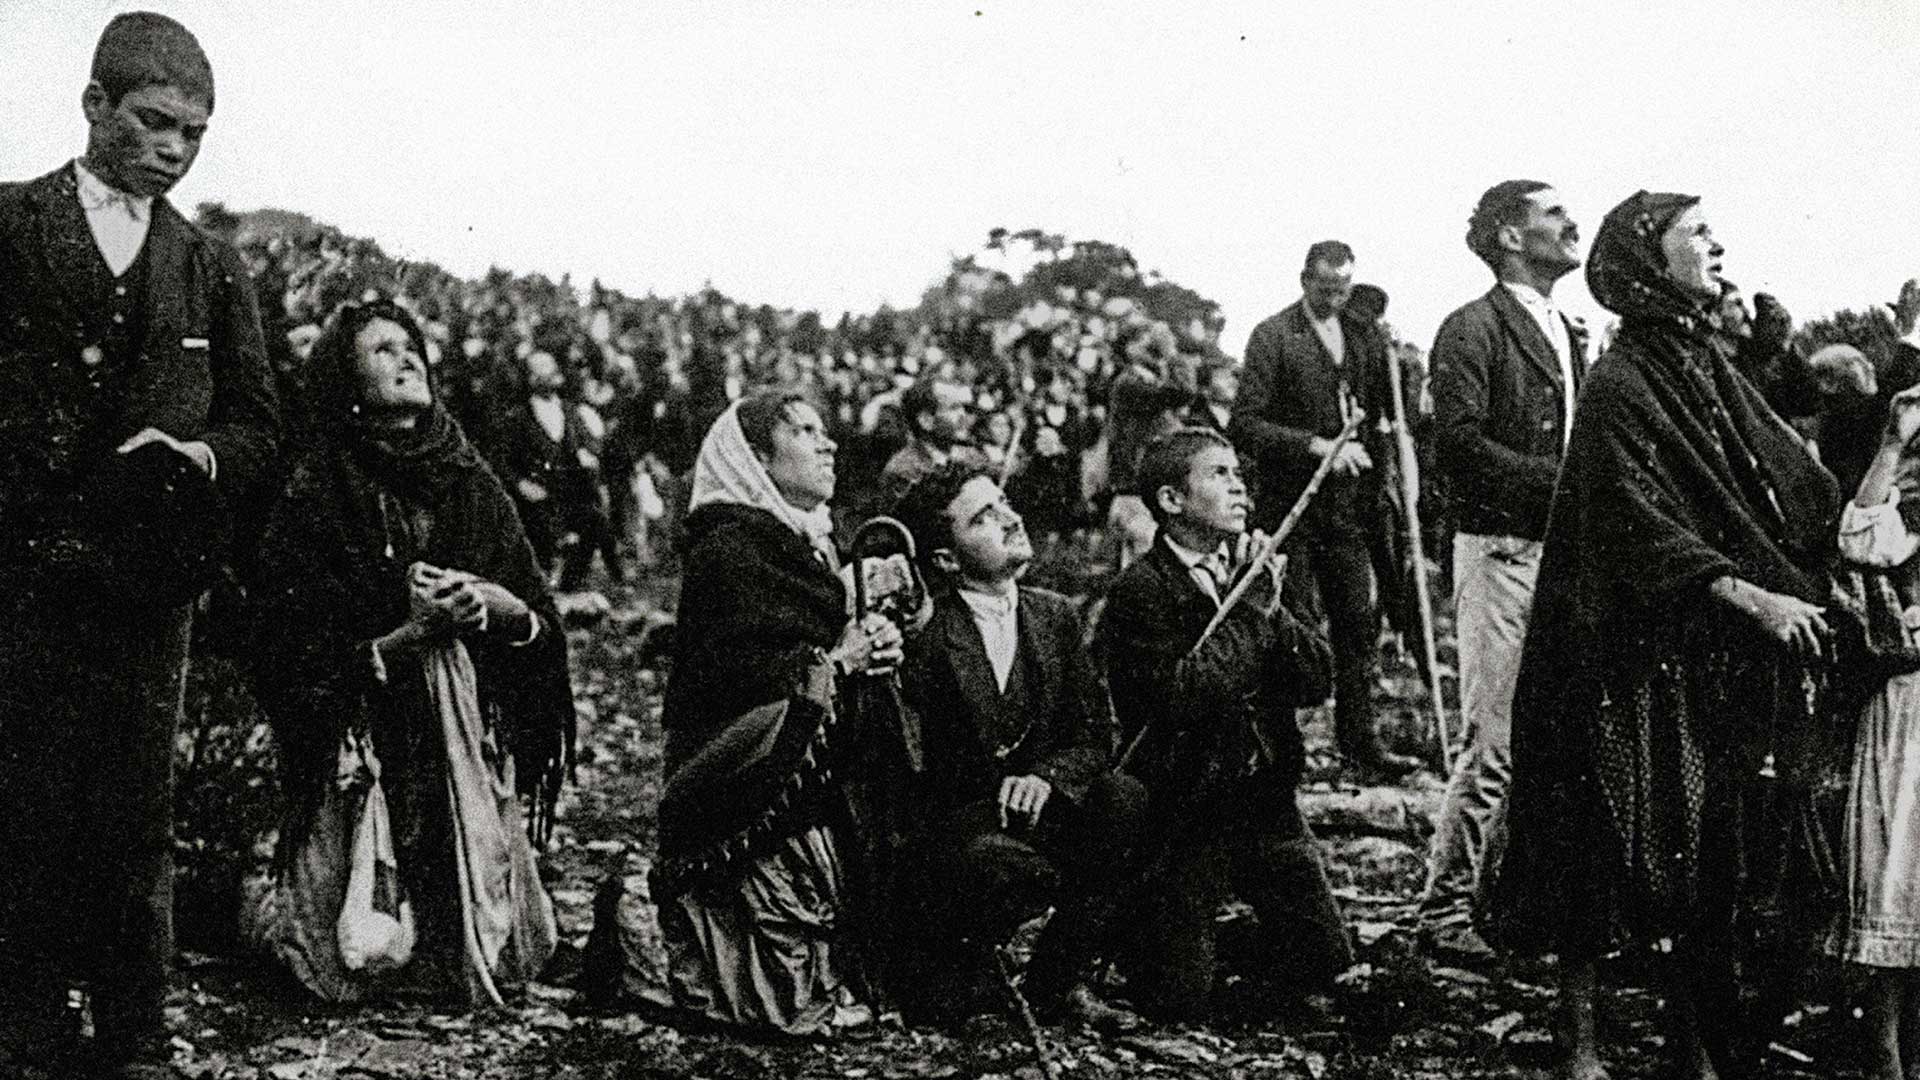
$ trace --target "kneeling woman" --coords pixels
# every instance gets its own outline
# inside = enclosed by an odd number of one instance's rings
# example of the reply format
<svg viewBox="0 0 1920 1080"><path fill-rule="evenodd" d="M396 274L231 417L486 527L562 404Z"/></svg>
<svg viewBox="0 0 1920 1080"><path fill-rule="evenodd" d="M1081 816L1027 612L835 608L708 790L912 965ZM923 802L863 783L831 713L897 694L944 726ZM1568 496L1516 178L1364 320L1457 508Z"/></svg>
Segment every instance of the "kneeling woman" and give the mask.
<svg viewBox="0 0 1920 1080"><path fill-rule="evenodd" d="M873 995L855 958L853 859L842 787L852 770L834 768L851 746L853 731L837 719L838 680L860 673L886 671L901 661L900 630L880 616L853 622L829 532L835 446L815 409L798 395L761 390L726 411L707 434L696 462L672 672L663 706L668 782L660 810L660 859L655 882L674 1005L716 1022L809 1037L826 1035L871 1021Z"/></svg>
<svg viewBox="0 0 1920 1080"><path fill-rule="evenodd" d="M519 800L524 793L543 829L566 766L574 727L565 640L546 586L507 493L432 392L421 329L404 309L384 300L342 307L312 354L309 391L316 445L299 461L269 520L255 589L263 657L258 683L271 720L291 805L277 860L278 879L255 934L313 993L332 1001L391 991L423 992L438 1000L484 1006L537 975L557 943L551 903L538 878ZM412 949L390 948L367 964L346 945L342 920L367 774L376 772L391 812L394 861L418 937Z"/></svg>

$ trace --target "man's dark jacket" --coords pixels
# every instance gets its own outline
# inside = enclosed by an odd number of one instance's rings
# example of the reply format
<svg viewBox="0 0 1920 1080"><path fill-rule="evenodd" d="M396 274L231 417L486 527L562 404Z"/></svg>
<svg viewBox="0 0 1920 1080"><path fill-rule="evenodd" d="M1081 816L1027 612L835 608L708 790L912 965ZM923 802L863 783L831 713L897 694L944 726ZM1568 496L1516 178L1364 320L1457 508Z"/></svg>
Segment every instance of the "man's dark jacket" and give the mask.
<svg viewBox="0 0 1920 1080"><path fill-rule="evenodd" d="M1497 283L1490 291L1452 313L1441 325L1430 357L1438 459L1454 504L1458 532L1535 539L1543 537L1565 439L1565 395L1576 394L1586 368L1584 328L1565 317L1576 386L1565 388L1556 354L1535 320L1505 285Z"/></svg>
<svg viewBox="0 0 1920 1080"><path fill-rule="evenodd" d="M1101 623L1100 646L1122 737L1129 744L1146 729L1128 769L1147 785L1162 813L1183 816L1214 811L1248 775L1259 774L1261 785L1291 792L1301 776L1305 749L1293 715L1295 707L1324 700L1331 688L1331 655L1326 641L1283 606L1270 617L1263 610L1272 594L1269 580L1259 580L1196 654L1192 649L1218 608L1162 536L1114 582Z"/></svg>
<svg viewBox="0 0 1920 1080"><path fill-rule="evenodd" d="M1078 801L1105 764L1112 727L1092 659L1083 645L1082 623L1070 600L1056 592L1021 586L1016 615L1019 642L1006 694L997 685L981 634L965 601L951 592L938 598L932 618L910 643L902 683L908 705L919 714L927 769L924 779L930 825L968 804L995 798L1004 777L1031 774L1051 782L1056 796ZM1025 707L1020 709L1014 695L1024 695Z"/></svg>
<svg viewBox="0 0 1920 1080"><path fill-rule="evenodd" d="M1379 464L1386 449L1371 423L1390 407L1380 336L1358 320L1341 315L1344 358L1337 364L1313 329L1302 300L1257 324L1248 342L1240 390L1231 415L1228 433L1256 481L1259 523L1267 527L1277 523L1297 499L1322 459L1309 448L1313 438L1332 438L1341 431L1340 390L1341 384L1369 418L1356 436ZM1306 522L1372 525L1377 508L1378 470L1357 476L1329 475Z"/></svg>
<svg viewBox="0 0 1920 1080"><path fill-rule="evenodd" d="M156 1036L172 945L172 754L183 689L194 582L182 585L171 556L196 559L218 516L244 503L273 468L278 432L273 384L251 284L237 252L186 222L162 197L153 201L148 235L132 267L116 278L97 251L69 165L32 182L0 185L0 822L0 978L26 1002L75 984L91 984L97 1036L102 1046ZM147 426L212 446L218 475L212 483L165 451L118 456L117 445ZM165 463L165 484L137 486L162 473L138 472L101 484L138 456ZM0 1004L0 1030L45 1021L45 1015L10 1016ZM132 533L145 537L144 549L124 543Z"/></svg>
<svg viewBox="0 0 1920 1080"><path fill-rule="evenodd" d="M184 220L163 197L153 200L150 227L138 264L144 266L144 328L130 333L97 302L113 283L80 206L71 165L30 182L0 185L0 477L0 531L5 581L21 585L33 576L45 543L69 534L77 498L123 440L151 425L181 440L207 441L217 460L216 487L230 507L268 477L277 448L277 408L254 296L245 268L234 249ZM118 356L110 343L118 333L126 338Z"/></svg>

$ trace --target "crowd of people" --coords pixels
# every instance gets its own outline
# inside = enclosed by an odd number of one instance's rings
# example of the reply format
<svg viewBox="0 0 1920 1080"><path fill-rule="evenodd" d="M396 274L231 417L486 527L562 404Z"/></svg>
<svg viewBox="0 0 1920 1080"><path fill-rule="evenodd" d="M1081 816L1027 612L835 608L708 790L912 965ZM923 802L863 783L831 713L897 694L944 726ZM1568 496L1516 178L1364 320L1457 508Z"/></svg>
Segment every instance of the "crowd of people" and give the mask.
<svg viewBox="0 0 1920 1080"><path fill-rule="evenodd" d="M671 302L497 272L471 283L287 215L181 217L163 197L192 164L215 104L211 64L176 21L138 12L109 22L89 72L86 153L36 181L0 186L0 454L4 454L0 720L0 1059L17 1075L165 1075L164 995L173 945L169 764L197 603L230 558L289 805L250 942L324 1001L411 994L474 1008L504 1002L541 974L558 936L537 864L572 757L575 716L556 592L649 567L679 572L653 894L668 955L658 1004L747 1031L825 1038L894 1016L960 1020L1014 984L1039 1018L1116 1031L1215 1015L1218 907L1237 896L1258 914L1253 996L1269 1009L1320 1008L1356 950L1296 794L1306 755L1296 713L1333 698L1336 747L1352 779L1389 782L1424 767L1373 715L1383 627L1423 635L1399 521L1426 512L1453 587L1465 745L1450 769L1419 907L1419 942L1437 961L1493 969L1513 953L1557 956L1566 1076L1606 1076L1595 1010L1603 955L1657 943L1676 1068L1695 1078L1743 1071L1755 1048L1743 1039L1812 950L1867 970L1875 1080L1920 1061L1920 884L1913 761L1919 752L1920 280L1892 306L1903 340L1884 357L1799 346L1777 301L1739 296L1699 197L1639 191L1608 212L1590 246L1551 185L1514 179L1491 186L1470 213L1465 245L1495 281L1442 323L1427 365L1387 329L1385 291L1353 282L1358 254L1339 240L1307 248L1297 301L1255 327L1243 363L1220 353L1218 310L1097 243L1043 262L1024 285L963 260L911 317L888 311L837 325L705 294ZM1029 582L1050 549L1105 567L1094 601ZM1576 269L1617 322L1599 343L1552 296ZM1007 939L1052 909L1017 984Z"/></svg>

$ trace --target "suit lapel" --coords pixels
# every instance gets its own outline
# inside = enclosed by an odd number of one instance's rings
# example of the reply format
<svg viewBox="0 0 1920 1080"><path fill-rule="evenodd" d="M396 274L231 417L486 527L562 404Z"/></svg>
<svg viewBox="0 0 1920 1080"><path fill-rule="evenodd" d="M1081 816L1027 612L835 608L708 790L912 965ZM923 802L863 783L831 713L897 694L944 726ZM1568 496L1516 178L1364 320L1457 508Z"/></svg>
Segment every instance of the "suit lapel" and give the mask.
<svg viewBox="0 0 1920 1080"><path fill-rule="evenodd" d="M984 640L964 600L956 595L942 607L945 654L961 698L972 719L975 731L984 743L993 746L993 733L986 730L989 720L997 714L999 688L985 650Z"/></svg>
<svg viewBox="0 0 1920 1080"><path fill-rule="evenodd" d="M1491 303L1505 330L1519 345L1522 353L1537 367L1557 384L1563 382L1558 357L1536 321L1504 284L1496 284L1488 295Z"/></svg>
<svg viewBox="0 0 1920 1080"><path fill-rule="evenodd" d="M1587 346L1589 336L1584 323L1575 321L1561 312L1559 316L1567 330L1569 345L1570 365L1574 378L1574 391L1576 398L1579 387L1583 384L1587 366Z"/></svg>
<svg viewBox="0 0 1920 1080"><path fill-rule="evenodd" d="M1306 351L1320 358L1323 370L1336 379L1343 358L1334 358L1311 323L1304 300L1298 301L1290 308L1293 314L1290 330L1296 336L1304 339ZM1342 326L1344 340L1346 328Z"/></svg>
<svg viewBox="0 0 1920 1080"><path fill-rule="evenodd" d="M67 308L75 313L83 310L87 302L90 281L105 267L78 199L74 167L70 164L47 177L37 193L41 242L50 277Z"/></svg>
<svg viewBox="0 0 1920 1080"><path fill-rule="evenodd" d="M1185 564L1173 550L1164 534L1157 536L1148 556L1154 560L1159 572L1180 602L1183 613L1202 609L1209 621L1219 606L1218 602L1201 587Z"/></svg>
<svg viewBox="0 0 1920 1080"><path fill-rule="evenodd" d="M146 296L146 346L142 353L149 362L177 354L183 334L181 297L198 293L192 281L191 250L188 240L188 225L162 197L152 202L151 220L143 251L148 261Z"/></svg>
<svg viewBox="0 0 1920 1080"><path fill-rule="evenodd" d="M1025 667L1028 678L1027 693L1030 712L1036 712L1048 708L1055 699L1055 684L1061 674L1061 666L1058 660L1060 644L1056 640L1059 628L1051 619L1042 616L1041 605L1035 601L1026 589L1021 589L1016 611L1016 665L1020 663L1022 654L1033 661Z"/></svg>

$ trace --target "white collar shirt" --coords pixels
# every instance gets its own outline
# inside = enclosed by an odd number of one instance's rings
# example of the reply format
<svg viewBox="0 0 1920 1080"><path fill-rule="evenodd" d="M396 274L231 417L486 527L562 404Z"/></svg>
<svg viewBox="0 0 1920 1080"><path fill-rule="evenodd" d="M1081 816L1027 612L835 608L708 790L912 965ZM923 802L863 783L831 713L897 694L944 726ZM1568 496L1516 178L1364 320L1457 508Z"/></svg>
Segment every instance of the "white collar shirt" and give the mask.
<svg viewBox="0 0 1920 1080"><path fill-rule="evenodd" d="M1548 297L1530 286L1512 282L1502 282L1534 320L1549 343L1558 363L1562 383L1563 441L1570 436L1575 403L1575 380L1570 337L1566 322Z"/></svg>
<svg viewBox="0 0 1920 1080"><path fill-rule="evenodd" d="M1191 549L1169 536L1165 539L1174 554L1185 566L1192 580L1218 605L1222 600L1221 587L1228 571L1225 552L1217 548L1212 554Z"/></svg>
<svg viewBox="0 0 1920 1080"><path fill-rule="evenodd" d="M79 201L98 250L115 277L123 275L136 259L149 232L153 199L123 192L107 184L76 159L73 164Z"/></svg>
<svg viewBox="0 0 1920 1080"><path fill-rule="evenodd" d="M563 403L557 395L541 395L530 398L530 408L537 422L550 441L560 444L564 435L566 422Z"/></svg>
<svg viewBox="0 0 1920 1080"><path fill-rule="evenodd" d="M999 690L1004 693L1007 687L1018 647L1017 617L1018 595L1017 586L1010 581L1000 591L988 592L964 585L956 591L966 604L979 631Z"/></svg>
<svg viewBox="0 0 1920 1080"><path fill-rule="evenodd" d="M1324 319L1316 317L1310 307L1302 306L1308 322L1336 365L1344 365L1344 332L1341 325L1338 312L1334 312Z"/></svg>

